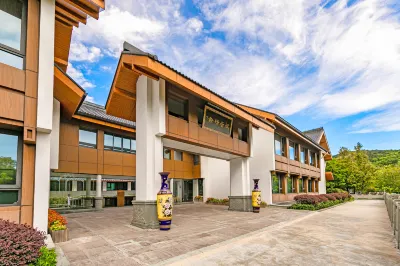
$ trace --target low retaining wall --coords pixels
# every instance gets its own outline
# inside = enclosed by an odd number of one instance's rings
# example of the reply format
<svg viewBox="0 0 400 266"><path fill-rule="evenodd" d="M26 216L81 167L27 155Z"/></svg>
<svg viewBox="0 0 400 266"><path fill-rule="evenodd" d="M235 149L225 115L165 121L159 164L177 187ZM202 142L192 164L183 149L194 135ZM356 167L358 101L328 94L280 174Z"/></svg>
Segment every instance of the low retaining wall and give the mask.
<svg viewBox="0 0 400 266"><path fill-rule="evenodd" d="M393 234L395 235L395 239L396 243L398 249L400 249L400 194L385 194L384 197L385 202L392 228L393 228Z"/></svg>
<svg viewBox="0 0 400 266"><path fill-rule="evenodd" d="M352 194L353 198L357 200L357 199L366 200L382 200L384 199L384 195L375 195L367 194L369 195Z"/></svg>

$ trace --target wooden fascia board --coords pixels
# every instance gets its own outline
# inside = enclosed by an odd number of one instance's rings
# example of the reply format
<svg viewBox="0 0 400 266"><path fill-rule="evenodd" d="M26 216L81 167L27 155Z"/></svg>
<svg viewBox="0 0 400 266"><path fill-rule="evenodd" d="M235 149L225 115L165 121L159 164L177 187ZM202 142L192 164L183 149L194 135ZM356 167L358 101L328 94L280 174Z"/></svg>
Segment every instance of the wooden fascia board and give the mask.
<svg viewBox="0 0 400 266"><path fill-rule="evenodd" d="M161 77L166 80L173 83L178 85L184 88L197 96L215 104L224 109L259 127L271 132L274 132L274 128L252 116L233 104L228 102L220 97L201 87L179 74L158 62L146 56L128 55L124 54L122 57L122 62L131 63L134 67L138 66L155 75Z"/></svg>
<svg viewBox="0 0 400 266"><path fill-rule="evenodd" d="M59 58L55 57L54 60L54 62L58 64L58 65L67 66L68 66L68 62Z"/></svg>
<svg viewBox="0 0 400 266"><path fill-rule="evenodd" d="M77 110L82 102L83 98L86 96L86 92L82 89L70 78L64 73L55 66L54 67L54 78L58 80L62 83L67 87L71 89L75 94L77 94L80 99L80 101L76 102L71 102L70 99L66 99L71 103L75 105L75 106L74 110L68 110L68 115L70 119L72 116ZM63 100L63 99L56 99L60 101L60 102L62 106Z"/></svg>
<svg viewBox="0 0 400 266"><path fill-rule="evenodd" d="M117 88L119 87L114 87L113 89L114 93L118 94L122 96L130 99L131 100L136 100L136 95L133 95L135 94L129 92L122 89Z"/></svg>
<svg viewBox="0 0 400 266"><path fill-rule="evenodd" d="M118 129L135 133L136 131L135 129L108 122L80 115L73 115L72 118L96 124L104 126Z"/></svg>
<svg viewBox="0 0 400 266"><path fill-rule="evenodd" d="M105 9L105 1L103 0L91 0L91 2L92 2L98 6L103 9Z"/></svg>
<svg viewBox="0 0 400 266"><path fill-rule="evenodd" d="M57 2L63 2L70 5L88 15L97 20L99 19L99 14L98 10L94 10L85 5L84 5L78 1L74 0L57 0Z"/></svg>

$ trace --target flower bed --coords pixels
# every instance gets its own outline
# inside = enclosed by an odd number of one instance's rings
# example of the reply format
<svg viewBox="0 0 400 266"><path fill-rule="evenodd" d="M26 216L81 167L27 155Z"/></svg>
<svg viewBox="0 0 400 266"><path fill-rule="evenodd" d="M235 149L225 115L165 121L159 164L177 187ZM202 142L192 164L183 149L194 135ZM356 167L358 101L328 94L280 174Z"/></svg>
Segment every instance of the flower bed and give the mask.
<svg viewBox="0 0 400 266"><path fill-rule="evenodd" d="M345 192L335 193L315 195L310 195L304 194L295 196L294 199L297 203L287 208L291 209L306 210L318 210L336 205L342 203L355 200L349 193Z"/></svg>
<svg viewBox="0 0 400 266"><path fill-rule="evenodd" d="M50 250L46 247L44 242L45 236L45 232L41 232L25 224L18 224L0 219L0 265L56 265L56 254L54 250Z"/></svg>
<svg viewBox="0 0 400 266"><path fill-rule="evenodd" d="M195 196L194 200L198 202L203 202L203 196Z"/></svg>
<svg viewBox="0 0 400 266"><path fill-rule="evenodd" d="M228 207L229 203L229 199L221 199L211 198L207 198L206 204L221 205L227 205Z"/></svg>

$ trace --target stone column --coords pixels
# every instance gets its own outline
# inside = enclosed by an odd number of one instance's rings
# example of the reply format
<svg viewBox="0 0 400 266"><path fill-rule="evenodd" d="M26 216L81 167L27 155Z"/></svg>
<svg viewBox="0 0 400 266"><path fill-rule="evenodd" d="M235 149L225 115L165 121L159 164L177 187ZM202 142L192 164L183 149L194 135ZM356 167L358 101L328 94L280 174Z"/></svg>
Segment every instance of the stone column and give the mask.
<svg viewBox="0 0 400 266"><path fill-rule="evenodd" d="M303 182L304 192L306 193L310 192L308 190L308 183L309 177L308 177L304 179L303 178Z"/></svg>
<svg viewBox="0 0 400 266"><path fill-rule="evenodd" d="M106 191L107 191L107 182L102 182L102 187L103 189L101 190Z"/></svg>
<svg viewBox="0 0 400 266"><path fill-rule="evenodd" d="M74 180L72 182L72 191L77 191L77 182L78 181Z"/></svg>
<svg viewBox="0 0 400 266"><path fill-rule="evenodd" d="M295 187L295 191L296 193L300 193L299 190L299 181L301 177L300 175L296 177L295 182L296 180Z"/></svg>
<svg viewBox="0 0 400 266"><path fill-rule="evenodd" d="M127 191L131 191L131 186L132 182L127 182Z"/></svg>
<svg viewBox="0 0 400 266"><path fill-rule="evenodd" d="M251 186L249 170L249 158L238 158L230 161L230 187L229 206L229 210L234 211L241 211L252 212L251 191Z"/></svg>
<svg viewBox="0 0 400 266"><path fill-rule="evenodd" d="M102 209L103 207L102 187L102 177L101 175L97 175L96 182L96 191L95 204L95 208L98 210Z"/></svg>
<svg viewBox="0 0 400 266"><path fill-rule="evenodd" d="M133 218L131 224L141 228L159 228L159 223L157 218L156 203L156 196L161 184L161 179L159 173L163 171L163 148L162 137L165 133L166 127L165 126L166 108L165 81L161 79L156 81L143 75L137 80L136 111L137 115L136 126L137 153L136 160L136 164L141 166L137 168L136 181L136 200L132 202L133 206Z"/></svg>
<svg viewBox="0 0 400 266"><path fill-rule="evenodd" d="M285 174L283 177L281 183L282 181L282 194L286 195L287 193L288 195L287 181L289 174Z"/></svg>
<svg viewBox="0 0 400 266"><path fill-rule="evenodd" d="M199 195L199 190L198 179L194 179L193 182L193 198L194 198Z"/></svg>

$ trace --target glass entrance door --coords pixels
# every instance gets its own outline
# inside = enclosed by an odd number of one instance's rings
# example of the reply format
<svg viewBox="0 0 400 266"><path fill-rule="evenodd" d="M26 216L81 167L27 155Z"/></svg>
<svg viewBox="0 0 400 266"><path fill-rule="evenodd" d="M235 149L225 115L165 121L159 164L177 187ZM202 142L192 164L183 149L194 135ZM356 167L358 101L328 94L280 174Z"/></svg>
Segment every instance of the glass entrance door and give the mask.
<svg viewBox="0 0 400 266"><path fill-rule="evenodd" d="M193 200L193 180L184 180L183 183L183 196L182 201L185 202L192 202Z"/></svg>

